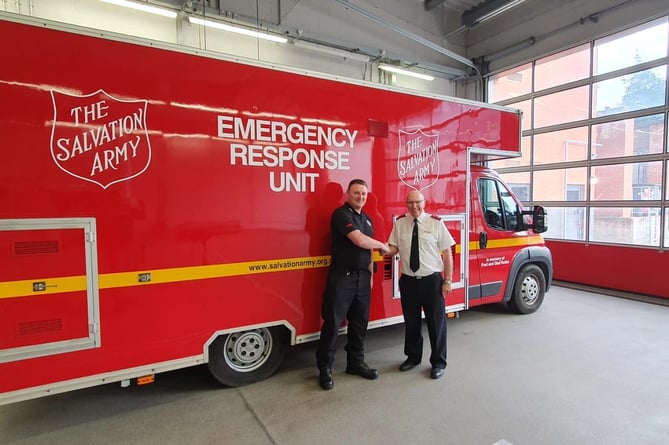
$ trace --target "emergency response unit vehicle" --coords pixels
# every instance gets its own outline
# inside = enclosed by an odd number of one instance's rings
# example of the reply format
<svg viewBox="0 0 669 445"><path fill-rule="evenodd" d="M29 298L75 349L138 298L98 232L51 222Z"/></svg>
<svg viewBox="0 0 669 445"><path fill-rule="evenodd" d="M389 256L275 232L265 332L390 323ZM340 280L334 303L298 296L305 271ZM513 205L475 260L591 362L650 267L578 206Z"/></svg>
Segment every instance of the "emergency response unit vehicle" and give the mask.
<svg viewBox="0 0 669 445"><path fill-rule="evenodd" d="M520 155L521 116L518 110L458 99L421 94L374 83L346 81L320 74L297 72L253 61L226 60L215 54L123 38L3 15L0 19L0 104L0 404L113 382L149 381L157 373L205 363L223 385L238 386L268 378L278 367L288 346L318 339L321 324L320 309L330 255L330 215L344 201L347 182L358 177L368 182L370 194L364 210L372 217L376 238L386 241L395 218L406 212L405 197L414 188L427 198L427 212L440 218L455 238L453 288L444 308L450 315L483 304L505 302L516 312L529 313L539 309L552 278L552 260L540 233L546 229L542 207L525 210L508 185L484 165L487 160ZM398 288L399 260L376 254L370 328L403 322Z"/></svg>

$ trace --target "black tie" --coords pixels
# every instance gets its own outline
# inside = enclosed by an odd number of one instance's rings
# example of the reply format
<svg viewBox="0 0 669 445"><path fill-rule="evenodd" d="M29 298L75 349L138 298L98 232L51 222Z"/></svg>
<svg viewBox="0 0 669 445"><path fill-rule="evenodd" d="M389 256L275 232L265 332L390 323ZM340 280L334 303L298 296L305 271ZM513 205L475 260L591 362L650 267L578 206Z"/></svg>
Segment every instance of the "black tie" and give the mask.
<svg viewBox="0 0 669 445"><path fill-rule="evenodd" d="M410 268L414 273L419 269L420 261L419 255L418 232L418 223L417 219L414 219L414 222L412 234L410 256Z"/></svg>

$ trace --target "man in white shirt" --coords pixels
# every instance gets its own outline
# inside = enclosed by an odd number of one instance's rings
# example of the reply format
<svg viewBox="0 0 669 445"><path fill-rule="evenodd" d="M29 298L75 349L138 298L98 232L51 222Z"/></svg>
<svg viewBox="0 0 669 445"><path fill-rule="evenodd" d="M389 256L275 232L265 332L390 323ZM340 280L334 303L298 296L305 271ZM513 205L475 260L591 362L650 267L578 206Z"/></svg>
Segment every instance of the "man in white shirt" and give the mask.
<svg viewBox="0 0 669 445"><path fill-rule="evenodd" d="M402 273L399 281L402 308L405 324L405 339L404 352L408 357L399 367L400 371L407 371L417 366L422 361L423 342L421 308L424 312L432 351L430 358L432 379L442 378L447 362L447 339L444 295L451 293L453 262L451 247L456 243L441 220L425 213L425 197L420 191L414 190L407 195L406 203L409 214L399 217L395 222L388 242L391 256L399 253Z"/></svg>

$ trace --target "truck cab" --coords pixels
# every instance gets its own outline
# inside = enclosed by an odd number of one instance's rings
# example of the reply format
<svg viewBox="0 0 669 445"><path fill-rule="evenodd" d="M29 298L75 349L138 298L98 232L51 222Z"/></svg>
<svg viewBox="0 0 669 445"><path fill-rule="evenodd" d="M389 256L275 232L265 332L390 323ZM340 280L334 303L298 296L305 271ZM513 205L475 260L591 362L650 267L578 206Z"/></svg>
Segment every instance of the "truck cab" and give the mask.
<svg viewBox="0 0 669 445"><path fill-rule="evenodd" d="M469 270L468 307L499 301L505 301L513 311L520 313L530 313L536 311L542 303L545 292L549 289L552 276L552 261L550 251L544 244L540 234L546 230L544 209L540 206L534 206L531 211L526 210L508 185L491 169L479 166L472 166L470 186L471 200L470 206L469 255Z"/></svg>

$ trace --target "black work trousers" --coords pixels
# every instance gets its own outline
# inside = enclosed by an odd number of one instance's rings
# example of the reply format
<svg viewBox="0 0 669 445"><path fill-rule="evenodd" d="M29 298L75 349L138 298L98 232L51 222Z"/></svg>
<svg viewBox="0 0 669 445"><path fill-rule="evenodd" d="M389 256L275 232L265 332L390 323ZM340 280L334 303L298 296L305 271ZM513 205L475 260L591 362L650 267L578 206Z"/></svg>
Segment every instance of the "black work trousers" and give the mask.
<svg viewBox="0 0 669 445"><path fill-rule="evenodd" d="M422 359L423 347L422 325L421 308L424 312L432 351L430 357L430 362L433 367L446 368L447 348L447 334L445 308L445 302L442 292L443 277L440 272L420 279L404 275L400 277L399 284L401 296L401 302L405 325L405 339L404 352L411 362L420 363Z"/></svg>
<svg viewBox="0 0 669 445"><path fill-rule="evenodd" d="M364 361L364 341L368 325L371 288L371 272L367 270L348 270L331 267L328 274L327 285L324 293L321 313L323 320L320 338L316 353L316 359L319 369L332 367L336 351L336 343L338 332L344 320L348 319L347 342L345 349L347 353L347 363L354 366Z"/></svg>

